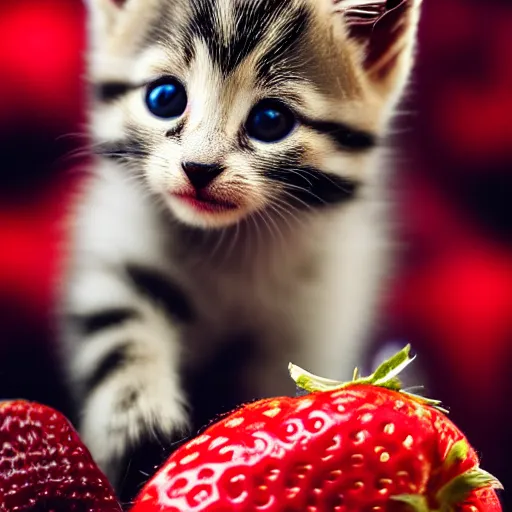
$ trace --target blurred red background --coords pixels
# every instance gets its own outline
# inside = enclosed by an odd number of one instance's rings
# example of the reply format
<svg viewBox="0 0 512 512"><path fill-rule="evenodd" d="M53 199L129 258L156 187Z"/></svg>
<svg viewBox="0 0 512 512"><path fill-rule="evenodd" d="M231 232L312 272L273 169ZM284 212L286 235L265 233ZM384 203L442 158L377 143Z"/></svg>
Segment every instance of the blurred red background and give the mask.
<svg viewBox="0 0 512 512"><path fill-rule="evenodd" d="M508 0L425 0L417 66L410 92L398 120L396 137L405 150L394 184L400 201L403 240L408 243L388 307L385 339L409 340L426 362L430 393L450 406L453 419L460 424L483 456L483 465L512 489L510 464L512 419L508 406L512 385L509 369L512 362L512 3ZM0 245L0 397L25 396L66 409L61 381L51 348L53 343L51 314L67 239L63 220L80 177L78 160L68 155L81 144L79 134L83 129L83 49L85 41L83 8L80 0L2 0L0 7Z"/></svg>

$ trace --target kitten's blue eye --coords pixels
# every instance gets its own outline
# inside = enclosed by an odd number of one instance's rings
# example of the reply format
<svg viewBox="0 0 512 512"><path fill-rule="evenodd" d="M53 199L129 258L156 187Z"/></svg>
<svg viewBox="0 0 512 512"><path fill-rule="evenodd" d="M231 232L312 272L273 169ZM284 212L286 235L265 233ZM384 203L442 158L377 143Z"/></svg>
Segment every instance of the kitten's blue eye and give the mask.
<svg viewBox="0 0 512 512"><path fill-rule="evenodd" d="M293 130L296 124L296 118L292 111L285 105L277 100L266 99L260 102L254 107L250 113L246 123L246 129L249 136L257 140L268 143L277 142L287 137Z"/></svg>
<svg viewBox="0 0 512 512"><path fill-rule="evenodd" d="M176 79L168 77L160 80L150 85L147 91L146 98L146 103L148 108L152 114L160 118L167 119L175 118L181 116L185 111L187 104L187 95L184 86Z"/></svg>

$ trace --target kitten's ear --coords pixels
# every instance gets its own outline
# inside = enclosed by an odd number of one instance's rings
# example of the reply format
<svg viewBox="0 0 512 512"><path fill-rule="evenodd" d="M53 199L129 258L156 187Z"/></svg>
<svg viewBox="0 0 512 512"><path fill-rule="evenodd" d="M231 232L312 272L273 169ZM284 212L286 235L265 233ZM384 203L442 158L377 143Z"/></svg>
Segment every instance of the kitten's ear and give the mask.
<svg viewBox="0 0 512 512"><path fill-rule="evenodd" d="M93 34L93 40L100 42L112 29L116 22L120 12L123 2L115 0L84 0L87 13L88 13L89 25Z"/></svg>
<svg viewBox="0 0 512 512"><path fill-rule="evenodd" d="M416 38L421 0L334 0L336 13L342 16L350 38L357 42L363 50L362 56L364 69L371 83L386 96L399 97L405 85L413 65Z"/></svg>
<svg viewBox="0 0 512 512"><path fill-rule="evenodd" d="M123 49L128 52L135 46L146 29L151 20L156 17L161 10L161 0L84 0L86 8L93 45L99 46L104 50L104 44L114 35L116 49Z"/></svg>

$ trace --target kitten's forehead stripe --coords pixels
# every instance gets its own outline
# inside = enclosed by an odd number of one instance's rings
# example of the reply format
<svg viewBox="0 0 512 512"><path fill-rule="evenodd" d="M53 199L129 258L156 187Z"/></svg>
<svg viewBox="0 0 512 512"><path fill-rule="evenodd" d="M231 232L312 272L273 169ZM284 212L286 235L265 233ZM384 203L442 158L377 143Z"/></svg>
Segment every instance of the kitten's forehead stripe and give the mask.
<svg viewBox="0 0 512 512"><path fill-rule="evenodd" d="M264 52L258 63L260 74L264 74L269 65L275 64L300 38L311 14L306 8L294 6L292 0L234 0L231 12L233 30L228 34L226 26L230 22L225 20L226 12L220 10L218 0L199 0L192 5L193 13L186 31L186 38L191 42L195 38L202 40L207 47L212 60L221 70L224 75L230 74L261 45L269 45L268 51ZM277 25L284 28L277 35L274 29ZM191 57L189 46L187 60ZM266 59L270 63L265 66Z"/></svg>
<svg viewBox="0 0 512 512"><path fill-rule="evenodd" d="M311 12L303 6L294 10L290 10L287 14L288 18L286 24L281 25L282 30L273 38L267 50L258 60L257 68L258 78L261 82L277 81L284 78L293 78L293 56L292 51L294 46L301 42L311 20Z"/></svg>

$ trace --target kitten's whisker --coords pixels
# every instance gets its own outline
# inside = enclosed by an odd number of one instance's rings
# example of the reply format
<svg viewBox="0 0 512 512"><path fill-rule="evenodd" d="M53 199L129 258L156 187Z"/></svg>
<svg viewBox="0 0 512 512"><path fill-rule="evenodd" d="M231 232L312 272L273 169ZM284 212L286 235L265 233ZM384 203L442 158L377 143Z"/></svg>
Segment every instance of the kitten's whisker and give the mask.
<svg viewBox="0 0 512 512"><path fill-rule="evenodd" d="M253 223L255 227L256 233L256 249L255 251L257 256L259 254L259 250L261 242L260 240L261 238L261 232L260 227L255 218L253 214L252 216L251 214L250 219Z"/></svg>
<svg viewBox="0 0 512 512"><path fill-rule="evenodd" d="M218 236L217 241L211 253L211 259L213 260L215 257L219 249L222 245L226 232L226 228L223 228L220 230L221 232L219 236L217 232L213 233Z"/></svg>
<svg viewBox="0 0 512 512"><path fill-rule="evenodd" d="M299 176L299 177L305 181L306 181L312 188L313 184L304 174L305 174L309 173L307 171L303 173L292 169L287 169L286 172L292 174Z"/></svg>
<svg viewBox="0 0 512 512"><path fill-rule="evenodd" d="M302 227L305 224L296 216L290 211L283 206L288 206L277 197L273 197L271 207L283 220L292 231L295 226L292 226L288 219L289 217L293 221L299 223Z"/></svg>
<svg viewBox="0 0 512 512"><path fill-rule="evenodd" d="M264 210L264 214L274 229L278 237L278 244L280 249L284 249L286 246L286 241L280 229L278 224L275 221L271 214L270 216L269 210Z"/></svg>
<svg viewBox="0 0 512 512"><path fill-rule="evenodd" d="M292 232L293 230L292 226L284 214L278 208L276 204L273 204L269 205L269 210L275 213L286 225Z"/></svg>
<svg viewBox="0 0 512 512"><path fill-rule="evenodd" d="M290 205L286 205L286 203L280 203L276 201L274 207L278 208L283 214L287 218L291 218L292 222L296 223L300 228L306 228L306 223L300 217L293 213L294 211L298 211L298 209ZM282 205L289 206L286 208ZM293 225L292 227L294 228L297 226Z"/></svg>
<svg viewBox="0 0 512 512"><path fill-rule="evenodd" d="M91 137L89 133L85 131L83 132L70 132L62 134L61 134L55 138L55 141L58 142L62 140L68 140L66 139L77 140L84 140L84 139L88 142Z"/></svg>
<svg viewBox="0 0 512 512"><path fill-rule="evenodd" d="M236 246L238 240L240 228L240 222L237 222L235 226L235 232L233 236L227 252L225 253L224 258L224 262L228 261L233 251Z"/></svg>
<svg viewBox="0 0 512 512"><path fill-rule="evenodd" d="M314 208L309 204L302 200L292 193L285 188L281 188L281 193L289 197L294 201L297 202L303 206L307 210L311 212L314 212ZM296 187L301 190L300 187Z"/></svg>
<svg viewBox="0 0 512 512"><path fill-rule="evenodd" d="M295 190L309 194L312 197L316 199L323 204L327 204L327 203L324 199L312 192L312 191L300 186L288 183L284 184L285 189L290 189ZM300 200L297 197L296 200ZM303 204L307 204L304 201ZM292 195L293 196L294 195L290 193L290 195Z"/></svg>
<svg viewBox="0 0 512 512"><path fill-rule="evenodd" d="M251 221L251 216L248 218L244 219L244 224L245 228L244 233L244 245L242 261L244 267L251 261L252 245L252 239L254 236L252 232L253 224Z"/></svg>

